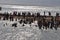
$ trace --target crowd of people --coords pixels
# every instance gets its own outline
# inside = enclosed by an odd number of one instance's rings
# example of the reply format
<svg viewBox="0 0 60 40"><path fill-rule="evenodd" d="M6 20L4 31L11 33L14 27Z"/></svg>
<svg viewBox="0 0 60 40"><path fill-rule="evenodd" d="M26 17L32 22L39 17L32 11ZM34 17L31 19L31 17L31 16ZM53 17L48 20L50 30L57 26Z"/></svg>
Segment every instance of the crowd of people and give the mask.
<svg viewBox="0 0 60 40"><path fill-rule="evenodd" d="M42 17L38 11L36 14L32 14L32 16L30 12L29 11L26 15L26 12L22 12L22 16L21 13L16 14L18 13L17 12L13 12L13 15L12 15L8 13L0 14L0 16L4 16L3 20L7 20L10 19L10 21L14 21L13 20L15 17L22 19L18 21L21 25L22 21L24 24L23 23L23 27L25 23L26 25L27 23L30 24L34 22L36 19L39 29L43 29L41 28L45 29L50 28L51 29L55 28L57 31L58 26L59 28L60 22L60 18L59 13L56 13L56 16L51 16L51 13L49 12L48 11L49 15L50 16L46 16L44 11L44 15ZM17 27L17 24L15 23L11 25ZM21 18L21 17L22 17L23 18ZM25 20L22 20L23 19Z"/></svg>

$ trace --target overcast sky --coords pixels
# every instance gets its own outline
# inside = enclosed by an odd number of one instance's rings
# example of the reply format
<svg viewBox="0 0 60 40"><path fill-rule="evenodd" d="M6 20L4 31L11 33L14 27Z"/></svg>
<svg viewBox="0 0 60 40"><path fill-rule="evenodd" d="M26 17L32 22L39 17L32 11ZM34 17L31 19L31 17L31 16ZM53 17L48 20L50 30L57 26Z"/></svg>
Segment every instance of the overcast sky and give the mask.
<svg viewBox="0 0 60 40"><path fill-rule="evenodd" d="M27 5L30 6L28 5L37 6L60 6L60 0L0 0L0 3L4 3L11 4L18 4L23 5Z"/></svg>

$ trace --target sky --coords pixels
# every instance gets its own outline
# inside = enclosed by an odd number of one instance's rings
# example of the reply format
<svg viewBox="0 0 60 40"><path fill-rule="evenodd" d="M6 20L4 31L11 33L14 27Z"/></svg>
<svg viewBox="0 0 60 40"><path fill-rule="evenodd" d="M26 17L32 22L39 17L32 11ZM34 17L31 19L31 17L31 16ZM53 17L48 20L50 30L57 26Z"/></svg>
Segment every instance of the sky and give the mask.
<svg viewBox="0 0 60 40"><path fill-rule="evenodd" d="M59 6L60 8L60 0L0 0L0 3L7 4L15 4L22 5L35 6Z"/></svg>

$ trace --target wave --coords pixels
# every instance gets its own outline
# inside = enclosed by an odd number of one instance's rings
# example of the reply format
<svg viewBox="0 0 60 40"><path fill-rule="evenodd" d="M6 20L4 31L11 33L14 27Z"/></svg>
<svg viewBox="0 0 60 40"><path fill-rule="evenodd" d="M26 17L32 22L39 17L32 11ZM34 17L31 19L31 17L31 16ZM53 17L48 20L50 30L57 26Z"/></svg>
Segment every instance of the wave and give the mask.
<svg viewBox="0 0 60 40"><path fill-rule="evenodd" d="M0 4L1 7L7 9L9 9L16 10L14 9L18 10L22 10L20 9L26 10L24 9L29 10L42 10L53 11L60 11L60 7L49 7L37 6L24 6L12 5L2 5Z"/></svg>
<svg viewBox="0 0 60 40"><path fill-rule="evenodd" d="M47 12L46 13L47 15L49 10L52 14L53 15L57 14L56 13L56 12L60 13L60 7L49 7L37 6L25 6L13 5L0 5L2 8L2 10L0 12L8 12L17 11L21 12L19 11L23 11L36 12L41 12L39 13L44 14L43 11Z"/></svg>

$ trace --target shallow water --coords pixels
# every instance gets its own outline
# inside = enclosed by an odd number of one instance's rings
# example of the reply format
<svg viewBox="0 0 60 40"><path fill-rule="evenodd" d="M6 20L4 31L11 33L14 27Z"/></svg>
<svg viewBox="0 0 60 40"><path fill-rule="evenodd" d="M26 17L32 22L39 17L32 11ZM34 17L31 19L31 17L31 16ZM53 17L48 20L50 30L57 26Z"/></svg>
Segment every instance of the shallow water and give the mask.
<svg viewBox="0 0 60 40"><path fill-rule="evenodd" d="M9 25L3 26L3 24L7 22L7 21L2 22L4 21L0 21L0 40L60 40L60 28L57 30L52 29L54 30L49 29L47 30L39 30L39 28L34 26L35 27L32 27L24 26L25 27L19 26L15 28L10 26L12 25L9 24L10 22L8 20L9 23L7 24ZM2 24L2 25L1 25L1 24Z"/></svg>

